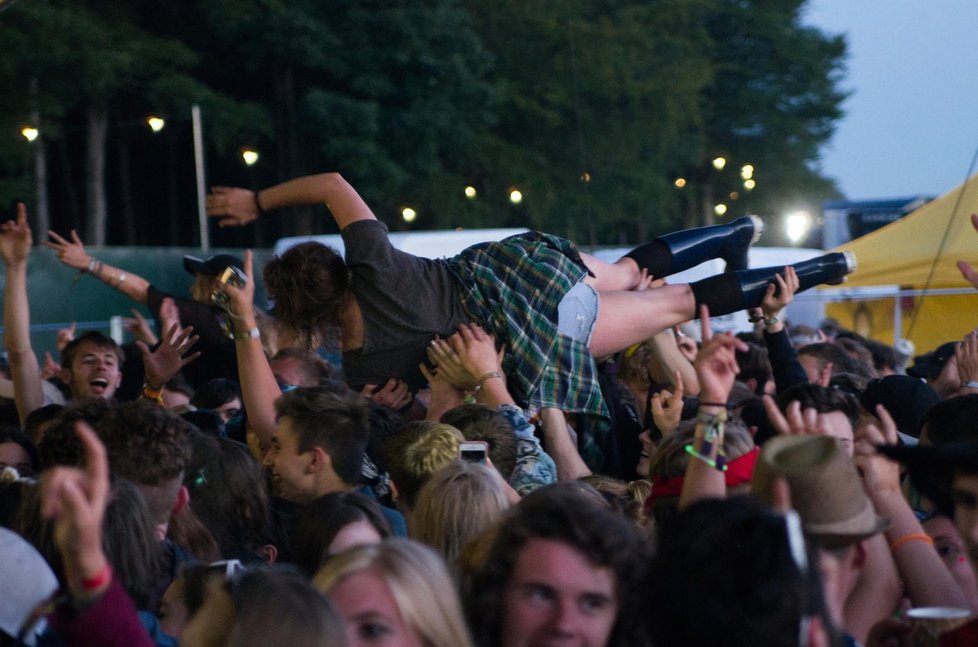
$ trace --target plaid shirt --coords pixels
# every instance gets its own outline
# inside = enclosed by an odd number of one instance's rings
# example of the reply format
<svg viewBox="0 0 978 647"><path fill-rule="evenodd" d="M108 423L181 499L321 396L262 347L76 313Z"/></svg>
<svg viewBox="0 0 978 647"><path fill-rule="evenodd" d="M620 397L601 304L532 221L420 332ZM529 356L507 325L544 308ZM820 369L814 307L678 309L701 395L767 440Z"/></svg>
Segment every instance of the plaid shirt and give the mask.
<svg viewBox="0 0 978 647"><path fill-rule="evenodd" d="M473 319L481 323L506 349L503 364L511 394L520 405L532 412L545 407L559 408L565 411L609 417L598 383L595 364L586 344L557 334L558 304L566 293L587 275L587 270L576 247L570 241L540 232L528 232L499 241L472 246L448 261L450 270L458 280L462 304Z"/></svg>

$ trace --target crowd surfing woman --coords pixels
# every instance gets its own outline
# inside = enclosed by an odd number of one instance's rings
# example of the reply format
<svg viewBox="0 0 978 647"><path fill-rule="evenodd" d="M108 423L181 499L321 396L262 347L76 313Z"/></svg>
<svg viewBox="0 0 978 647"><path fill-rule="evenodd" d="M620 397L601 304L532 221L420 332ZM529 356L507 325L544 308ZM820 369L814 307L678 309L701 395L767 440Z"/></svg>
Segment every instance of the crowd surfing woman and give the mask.
<svg viewBox="0 0 978 647"><path fill-rule="evenodd" d="M618 352L672 325L695 318L704 304L714 316L758 306L766 292L785 284L777 268L747 270L747 249L763 228L755 216L725 224L672 233L638 247L613 264L581 252L570 241L534 230L496 242L478 244L449 259L424 259L393 248L386 229L352 187L336 172L298 178L257 192L241 188L215 187L207 199L207 211L222 226L242 226L275 209L294 205L327 204L340 230L345 244L345 260L334 249L312 242L295 245L264 268L265 287L274 299L276 318L312 343L339 338L346 381L355 389L397 378L414 391L426 384L419 368L434 337L451 335L461 323L477 322L505 348L503 367L513 399L528 410L551 406L572 412L606 415L592 358ZM833 253L794 265L801 283L799 291L823 283L838 283L856 267L851 253ZM691 284L667 285L651 290L636 290L647 277L663 278L713 258L724 258L728 272ZM498 380L498 373L481 377Z"/></svg>

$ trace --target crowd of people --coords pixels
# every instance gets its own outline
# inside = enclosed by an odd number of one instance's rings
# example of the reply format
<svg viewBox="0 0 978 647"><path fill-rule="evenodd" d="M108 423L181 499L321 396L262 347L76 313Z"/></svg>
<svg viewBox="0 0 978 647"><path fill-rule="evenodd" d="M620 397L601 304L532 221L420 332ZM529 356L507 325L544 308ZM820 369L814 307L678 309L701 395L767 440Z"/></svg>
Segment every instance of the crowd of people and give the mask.
<svg viewBox="0 0 978 647"><path fill-rule="evenodd" d="M36 250L25 208L0 226L6 359L0 399L0 645L290 645L479 647L741 645L821 646L909 644L928 631L947 630L940 644L975 644L978 593L978 333L913 358L826 321L817 331L789 325L783 312L798 291L842 280L856 265L850 254L833 253L785 268L747 268L747 249L762 232L756 217L663 235L610 265L579 251L572 242L539 231L476 246L448 259L421 259L393 248L383 225L342 176L328 172L257 191L217 186L207 200L208 213L222 226L242 226L290 204L326 204L342 233L346 257L316 242L293 246L262 268L270 304L256 304L252 253L182 259L193 281L188 298L165 293L141 277L91 256L78 236L49 232L43 244L82 280L101 280L150 310L152 323L135 310L129 326L134 342L121 345L97 331L62 330L58 358L41 360L31 345L27 266ZM715 257L727 261L725 273L690 285L668 284L665 277ZM712 334L708 317L748 309L756 329L736 335ZM962 262L960 271L978 289L978 273ZM324 359L327 348L342 357L335 365Z"/></svg>

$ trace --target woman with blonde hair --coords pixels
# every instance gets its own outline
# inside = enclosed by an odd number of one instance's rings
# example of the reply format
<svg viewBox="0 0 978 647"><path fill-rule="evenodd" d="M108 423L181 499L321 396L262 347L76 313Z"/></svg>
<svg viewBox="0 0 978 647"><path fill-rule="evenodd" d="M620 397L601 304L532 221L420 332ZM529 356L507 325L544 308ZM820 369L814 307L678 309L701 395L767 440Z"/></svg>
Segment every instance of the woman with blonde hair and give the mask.
<svg viewBox="0 0 978 647"><path fill-rule="evenodd" d="M510 506L507 486L497 470L484 464L454 461L429 477L417 496L414 509L409 521L409 536L433 548L442 555L453 574L457 575L457 560L464 546L494 524Z"/></svg>
<svg viewBox="0 0 978 647"><path fill-rule="evenodd" d="M315 586L324 593L343 618L350 647L364 647L381 642L386 645L408 647L472 647L455 585L440 557L429 548L412 540L393 538L380 544L358 546L332 557L319 571L313 581Z"/></svg>

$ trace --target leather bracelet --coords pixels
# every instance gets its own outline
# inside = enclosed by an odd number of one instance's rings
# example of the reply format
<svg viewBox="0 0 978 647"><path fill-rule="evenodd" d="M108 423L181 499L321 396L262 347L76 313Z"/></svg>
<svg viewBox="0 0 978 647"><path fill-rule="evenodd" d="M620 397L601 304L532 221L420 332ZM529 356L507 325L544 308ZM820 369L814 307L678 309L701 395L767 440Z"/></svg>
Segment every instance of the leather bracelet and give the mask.
<svg viewBox="0 0 978 647"><path fill-rule="evenodd" d="M246 331L234 331L234 339L237 341L244 341L261 337L260 336L260 331L257 327L253 327Z"/></svg>

